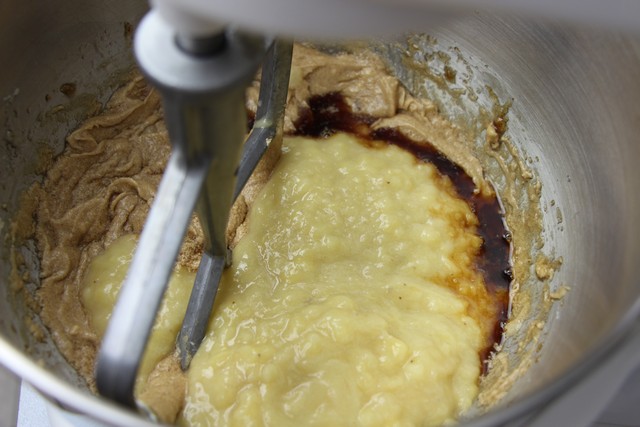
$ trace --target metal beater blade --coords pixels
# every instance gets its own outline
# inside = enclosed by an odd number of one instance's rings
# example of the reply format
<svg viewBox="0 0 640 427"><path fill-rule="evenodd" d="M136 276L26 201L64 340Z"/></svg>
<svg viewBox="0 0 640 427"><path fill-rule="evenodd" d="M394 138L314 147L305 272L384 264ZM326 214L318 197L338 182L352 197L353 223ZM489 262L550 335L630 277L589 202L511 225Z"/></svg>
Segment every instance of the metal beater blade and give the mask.
<svg viewBox="0 0 640 427"><path fill-rule="evenodd" d="M262 67L260 89L257 112L253 127L250 134L245 143L242 158L240 163L234 195L234 201L240 193L271 142L278 133L282 131L290 76L293 47L293 42L288 40L276 39L270 49Z"/></svg>
<svg viewBox="0 0 640 427"><path fill-rule="evenodd" d="M269 49L262 68L260 90L257 110L253 128L245 143L241 160L238 170L233 199L237 198L271 142L282 129L290 74L293 42L284 40L276 40ZM209 318L212 311L222 272L226 265L225 257L213 255L205 251L198 270L182 327L177 340L180 357L181 369L187 370L205 335Z"/></svg>
<svg viewBox="0 0 640 427"><path fill-rule="evenodd" d="M135 379L170 275L194 210L198 213L203 231L207 253L226 261L227 251L225 232L236 182L236 172L242 153L242 141L246 132L245 90L264 58L266 49L271 43L262 38L224 28L206 38L181 37L154 9L141 21L134 40L134 48L139 65L149 80L156 86L163 96L164 114L172 145L172 154L145 225L129 271L121 289L98 355L96 366L96 385L102 395L131 408L139 407L134 395ZM208 272L203 264L203 274Z"/></svg>

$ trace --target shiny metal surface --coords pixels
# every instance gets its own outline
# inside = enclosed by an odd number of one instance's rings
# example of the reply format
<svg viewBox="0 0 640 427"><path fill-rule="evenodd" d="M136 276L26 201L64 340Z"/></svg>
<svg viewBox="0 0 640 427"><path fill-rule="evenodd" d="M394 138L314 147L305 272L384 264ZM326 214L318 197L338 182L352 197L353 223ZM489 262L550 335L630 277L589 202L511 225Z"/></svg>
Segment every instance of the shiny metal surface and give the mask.
<svg viewBox="0 0 640 427"><path fill-rule="evenodd" d="M190 296L186 312L177 339L177 347L179 351L181 369L186 371L206 334L207 325L212 310L222 274L226 265L226 257L220 256L213 256L205 251L202 256Z"/></svg>
<svg viewBox="0 0 640 427"><path fill-rule="evenodd" d="M235 186L232 198L235 201L270 144L283 127L284 112L287 96L293 46L292 42L283 40L274 40L267 53L261 69L261 85L257 111L253 127L243 146L242 155L237 169ZM204 338L222 273L227 263L227 253L215 255L205 251L199 266L180 332L177 339L181 368L186 370ZM229 209L216 214L227 213Z"/></svg>
<svg viewBox="0 0 640 427"><path fill-rule="evenodd" d="M552 286L568 285L571 289L561 303L555 305L546 326L544 339L536 362L512 388L502 404L467 424L478 426L513 424L541 407L617 351L620 342L640 312L640 169L636 163L640 157L640 41L633 36L598 30L538 23L509 17L475 14L431 31L441 50L455 46L468 63L477 86L491 85L500 99L513 98L509 135L541 178L545 228L545 249L563 257L563 265L554 278ZM67 0L51 5L33 0L9 0L0 5L0 56L4 65L0 70L0 123L4 128L0 151L0 201L5 208L1 209L0 290L5 297L0 300L0 362L64 405L110 423L128 425L145 421L90 394L47 339L42 345L32 338L23 319L26 308L22 293L10 290L11 251L20 251L32 268L24 273L34 285L27 286L26 293L38 284L37 263L32 244L11 248L9 218L16 212L20 192L38 177L36 165L37 154L43 143L60 152L65 134L77 125L91 99L103 101L117 83L119 72L132 64L124 21L135 22L145 8L145 4ZM61 84L75 81L78 93L70 99L58 91ZM422 84L426 92L434 94L438 90L425 79ZM479 103L485 102L485 93L479 93ZM451 115L463 114L453 108Z"/></svg>
<svg viewBox="0 0 640 427"><path fill-rule="evenodd" d="M239 195L270 144L276 136L283 128L284 112L286 104L291 68L293 45L292 41L276 39L271 47L261 68L261 75L259 99L254 124L245 144L238 172L238 178L234 192L234 200Z"/></svg>

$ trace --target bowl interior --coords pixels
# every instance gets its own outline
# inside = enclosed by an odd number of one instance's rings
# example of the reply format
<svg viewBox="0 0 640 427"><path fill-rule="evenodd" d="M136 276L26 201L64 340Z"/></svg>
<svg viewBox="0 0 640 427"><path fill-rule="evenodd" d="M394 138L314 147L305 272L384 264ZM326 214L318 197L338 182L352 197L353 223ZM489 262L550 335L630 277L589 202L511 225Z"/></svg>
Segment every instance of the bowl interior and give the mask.
<svg viewBox="0 0 640 427"><path fill-rule="evenodd" d="M380 48L407 87L440 100L443 111L462 124L487 112L497 101L511 100L508 135L523 162L541 184L540 203L544 245L533 251L563 262L545 289L531 265L531 278L520 285L521 292L529 293L532 312L543 310L545 301L566 287L570 291L553 305L543 325L527 322L504 343L504 350L509 356L505 376L524 368L493 412L507 414L500 406L529 399L564 380L576 365L588 363L593 354L637 316L640 296L640 231L637 220L640 216L640 169L634 164L640 157L640 78L640 40L600 31L539 24L508 17L474 15L433 30L430 37L416 38L424 62L438 69L440 59L466 78L466 92L451 101L451 86L443 87L435 75L425 77L414 69L404 68L408 44L391 43ZM133 28L147 7L144 2L95 2L65 0L64 7L28 0L18 3L12 0L0 4L0 57L5 65L0 68L0 121L4 127L0 155L2 175L0 182L0 232L3 236L0 252L0 329L3 339L65 382L86 389L85 385L55 349L46 333L38 340L32 332L35 327L27 314L33 305L32 293L38 283L38 263L33 242L21 240L12 223L20 204L20 195L30 184L42 178L42 158L61 152L66 134L105 100L133 65L130 45ZM532 364L522 365L520 347L532 326L542 330L542 339L530 351ZM73 407L73 397L55 397ZM476 129L478 144L482 144L482 129ZM16 272L13 267L17 262L25 267ZM1 360L11 368L12 358ZM488 169L496 168L487 157Z"/></svg>

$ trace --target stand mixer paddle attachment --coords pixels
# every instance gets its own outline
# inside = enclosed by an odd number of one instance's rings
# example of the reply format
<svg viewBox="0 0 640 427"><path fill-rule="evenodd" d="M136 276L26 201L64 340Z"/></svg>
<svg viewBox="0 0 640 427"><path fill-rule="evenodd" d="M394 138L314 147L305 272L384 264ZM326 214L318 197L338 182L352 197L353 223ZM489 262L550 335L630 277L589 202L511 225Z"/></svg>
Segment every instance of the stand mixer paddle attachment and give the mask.
<svg viewBox="0 0 640 427"><path fill-rule="evenodd" d="M204 250L177 343L182 370L187 369L204 336L223 269L232 262L225 236L231 206L272 140L280 136L288 86L292 49L292 42L266 39L219 27L207 35L179 34L153 9L141 22L135 37L135 54L142 71L163 96L164 114L172 146L172 152L142 233L130 268L119 295L101 346L96 367L96 384L100 394L128 407L137 408L153 419L154 415L134 398L134 384L146 345L193 212L197 213L205 237ZM263 61L259 103L254 126L246 142L242 145L246 132L245 91Z"/></svg>

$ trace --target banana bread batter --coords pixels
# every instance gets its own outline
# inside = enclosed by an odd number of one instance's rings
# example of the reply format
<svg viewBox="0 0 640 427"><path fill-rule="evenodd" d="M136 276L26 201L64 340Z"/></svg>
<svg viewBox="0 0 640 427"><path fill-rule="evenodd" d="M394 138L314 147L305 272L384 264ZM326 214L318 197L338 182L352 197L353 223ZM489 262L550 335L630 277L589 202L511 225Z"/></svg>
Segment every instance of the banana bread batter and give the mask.
<svg viewBox="0 0 640 427"><path fill-rule="evenodd" d="M276 145L235 206L227 235L234 249L234 266L226 271L207 336L185 379L173 359L174 332L184 313L188 285L172 285L159 328L167 332L150 346L136 387L139 396L166 420L195 425L435 425L455 420L475 399L482 365L480 353L490 334L482 308L493 304L473 263L482 243L476 232L477 218L436 170L397 147L371 148L344 134L326 140L286 139L281 154ZM63 355L92 383L93 363L108 314L168 156L169 147L158 95L137 78L115 95L100 116L88 120L68 138L67 150L57 159L39 193L37 236L42 261L41 314ZM327 55L296 45L284 132L295 133L295 124L312 96L339 91L354 113L373 117L372 129L393 127L417 142L428 142L463 168L472 179L478 194L493 194L479 163L466 149L462 133L441 116L429 101L413 98L373 55ZM194 219L179 258L176 276L191 284L202 248L202 234ZM248 109L256 111L257 86L249 89ZM116 272L108 281L100 271Z"/></svg>

